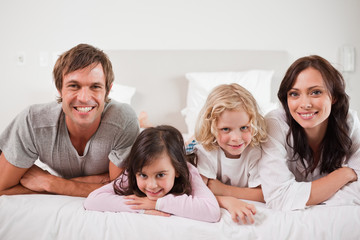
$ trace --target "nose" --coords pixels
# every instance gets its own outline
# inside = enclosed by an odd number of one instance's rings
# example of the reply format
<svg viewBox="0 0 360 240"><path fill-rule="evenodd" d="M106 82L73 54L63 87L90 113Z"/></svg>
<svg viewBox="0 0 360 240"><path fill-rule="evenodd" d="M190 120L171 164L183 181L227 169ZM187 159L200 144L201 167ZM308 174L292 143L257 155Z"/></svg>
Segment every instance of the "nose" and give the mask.
<svg viewBox="0 0 360 240"><path fill-rule="evenodd" d="M233 131L230 133L231 141L237 141L241 139L242 134L240 130L240 129L235 130L237 131Z"/></svg>
<svg viewBox="0 0 360 240"><path fill-rule="evenodd" d="M156 179L152 178L149 178L147 182L147 186L148 188L153 189L157 187L157 183Z"/></svg>
<svg viewBox="0 0 360 240"><path fill-rule="evenodd" d="M309 97L305 96L301 98L301 103L300 107L304 109L310 109L312 107L311 100Z"/></svg>
<svg viewBox="0 0 360 240"><path fill-rule="evenodd" d="M87 102L90 98L90 91L85 87L83 87L79 90L78 95L77 97L79 101L83 102Z"/></svg>

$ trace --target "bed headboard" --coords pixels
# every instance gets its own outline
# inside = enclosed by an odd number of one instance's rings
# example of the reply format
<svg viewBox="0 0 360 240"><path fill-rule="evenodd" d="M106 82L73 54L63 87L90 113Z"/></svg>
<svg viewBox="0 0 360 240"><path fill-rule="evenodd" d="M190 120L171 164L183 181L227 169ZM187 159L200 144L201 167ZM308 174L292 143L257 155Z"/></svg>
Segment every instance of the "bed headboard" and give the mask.
<svg viewBox="0 0 360 240"><path fill-rule="evenodd" d="M131 103L137 114L144 110L148 113L150 122L156 125L161 124L169 124L175 126L182 132L186 132L186 127L184 119L180 112L186 106L186 101L188 82L185 77L185 73L194 72L240 71L254 69L275 70L272 85L272 98L276 102L276 93L280 82L289 64L288 55L286 51L218 50L107 50L106 52L112 62L115 75L115 82L121 84L135 87L136 91Z"/></svg>

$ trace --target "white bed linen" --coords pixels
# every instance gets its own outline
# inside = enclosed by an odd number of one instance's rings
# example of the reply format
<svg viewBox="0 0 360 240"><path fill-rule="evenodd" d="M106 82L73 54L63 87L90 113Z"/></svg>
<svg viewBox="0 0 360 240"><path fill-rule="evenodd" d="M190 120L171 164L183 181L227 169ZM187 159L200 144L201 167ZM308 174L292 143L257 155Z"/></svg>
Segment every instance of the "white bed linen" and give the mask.
<svg viewBox="0 0 360 240"><path fill-rule="evenodd" d="M208 223L174 216L168 217L153 216L144 214L128 213L117 213L88 211L84 210L83 205L84 198L53 195L19 195L15 196L0 196L0 239L68 239L141 239L174 240L179 239L183 240L188 239L307 239L360 239L360 206L328 206L320 205L303 210L283 212L267 209L263 203L254 203L258 207L254 225L241 225L234 223L226 210L221 209L222 219L217 223Z"/></svg>

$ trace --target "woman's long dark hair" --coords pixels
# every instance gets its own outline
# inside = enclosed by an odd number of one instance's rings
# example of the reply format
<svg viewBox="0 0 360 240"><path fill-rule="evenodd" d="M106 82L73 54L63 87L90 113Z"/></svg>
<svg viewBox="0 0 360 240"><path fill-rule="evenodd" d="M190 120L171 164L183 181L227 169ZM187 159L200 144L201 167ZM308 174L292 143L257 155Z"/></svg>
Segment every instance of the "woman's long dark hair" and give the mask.
<svg viewBox="0 0 360 240"><path fill-rule="evenodd" d="M123 164L124 171L121 177L114 181L114 190L116 194L123 195L130 195L134 194L142 197L146 196L138 187L136 179L136 174L141 172L142 168L151 164L154 159L164 153L168 154L171 160L171 162L176 172L179 176L175 178L174 187L168 192L176 195L187 194L191 194L192 188L191 189L190 174L187 165L184 141L180 132L172 126L163 125L161 126L147 128L142 131L135 141L132 147L129 155L125 160ZM127 176L127 180L124 180L123 176Z"/></svg>
<svg viewBox="0 0 360 240"><path fill-rule="evenodd" d="M298 76L302 71L310 67L318 70L321 74L327 89L333 101L331 112L329 116L327 130L320 146L321 159L320 160L320 173L329 173L341 167L343 158L349 156L352 142L349 136L349 127L347 123L347 118L349 107L349 98L345 91L345 82L341 74L325 59L319 56L313 55L312 56L304 57L297 60L289 67L281 83L278 93L278 97L286 113L287 121L290 127L287 137L287 143L291 148L290 140L292 134L294 145L292 147L294 151L293 160L300 160L306 171L306 176L316 168L314 160L314 154L308 143L304 129L293 119L288 108L287 99L289 90L293 87ZM307 163L305 165L304 158Z"/></svg>

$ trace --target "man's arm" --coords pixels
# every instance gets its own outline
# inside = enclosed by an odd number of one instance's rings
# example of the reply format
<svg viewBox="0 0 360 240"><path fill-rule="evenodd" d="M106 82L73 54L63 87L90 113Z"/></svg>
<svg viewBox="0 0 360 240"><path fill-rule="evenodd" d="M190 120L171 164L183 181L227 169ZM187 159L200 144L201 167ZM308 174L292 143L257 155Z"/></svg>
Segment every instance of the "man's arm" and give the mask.
<svg viewBox="0 0 360 240"><path fill-rule="evenodd" d="M117 176L121 171L121 169L117 167L110 161L109 166L109 173L99 175L87 176L71 179L70 180L59 177L52 175L36 166L31 167L22 178L20 182L23 186L33 191L38 192L44 192L62 195L76 196L83 197L87 197L91 192L100 187L110 182L110 176Z"/></svg>
<svg viewBox="0 0 360 240"><path fill-rule="evenodd" d="M22 176L25 174L28 169L26 168L20 168L15 166L8 162L6 158L5 157L4 153L0 153L0 195L9 195L20 194L33 193L33 192L18 185Z"/></svg>

